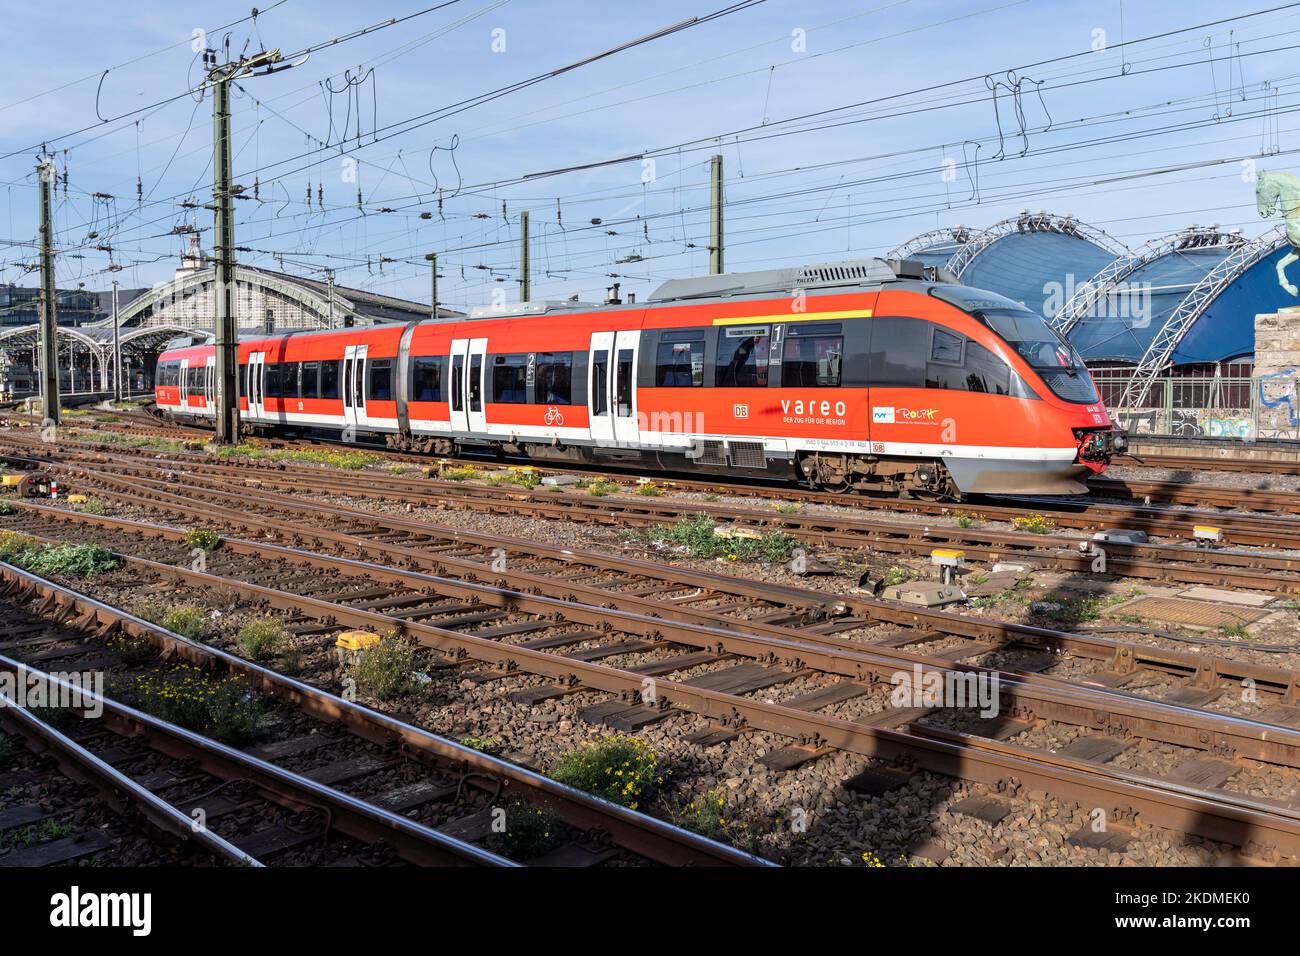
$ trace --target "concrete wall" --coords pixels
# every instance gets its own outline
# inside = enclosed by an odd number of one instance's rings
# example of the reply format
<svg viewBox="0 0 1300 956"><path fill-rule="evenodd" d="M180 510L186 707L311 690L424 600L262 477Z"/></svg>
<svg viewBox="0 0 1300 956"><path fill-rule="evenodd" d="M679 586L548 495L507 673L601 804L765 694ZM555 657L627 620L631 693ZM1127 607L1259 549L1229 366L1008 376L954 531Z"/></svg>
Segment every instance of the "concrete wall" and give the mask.
<svg viewBox="0 0 1300 956"><path fill-rule="evenodd" d="M1257 391L1258 421L1257 438L1300 438L1300 397L1296 391L1300 379L1300 310L1258 314L1255 318L1255 373Z"/></svg>

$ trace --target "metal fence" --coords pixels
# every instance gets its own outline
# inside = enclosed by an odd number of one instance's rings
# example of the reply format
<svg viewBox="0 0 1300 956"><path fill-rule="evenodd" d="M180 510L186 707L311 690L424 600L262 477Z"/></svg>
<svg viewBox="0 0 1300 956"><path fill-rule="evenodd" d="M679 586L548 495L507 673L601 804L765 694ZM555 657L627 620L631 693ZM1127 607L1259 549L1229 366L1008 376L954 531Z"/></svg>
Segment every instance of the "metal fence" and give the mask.
<svg viewBox="0 0 1300 956"><path fill-rule="evenodd" d="M1093 373L1102 399L1115 419L1132 434L1195 438L1233 438L1249 441L1260 439L1300 439L1300 404L1297 400L1298 375L1295 371L1249 376L1164 376L1156 379L1142 406L1128 408L1118 405L1128 382L1128 374L1111 374L1099 369Z"/></svg>

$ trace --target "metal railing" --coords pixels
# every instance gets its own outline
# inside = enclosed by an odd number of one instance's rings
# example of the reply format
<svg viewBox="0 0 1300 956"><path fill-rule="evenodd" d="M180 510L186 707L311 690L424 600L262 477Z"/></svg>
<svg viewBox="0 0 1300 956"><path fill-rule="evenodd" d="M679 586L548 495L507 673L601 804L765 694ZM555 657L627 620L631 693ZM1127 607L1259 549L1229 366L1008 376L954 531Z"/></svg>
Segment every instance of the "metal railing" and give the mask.
<svg viewBox="0 0 1300 956"><path fill-rule="evenodd" d="M1300 439L1300 375L1291 372L1248 376L1161 376L1153 379L1141 405L1129 407L1124 404L1124 396L1131 388L1130 374L1108 374L1103 371L1092 373L1101 397L1114 419L1131 434L1189 438L1233 438L1248 441L1263 439Z"/></svg>

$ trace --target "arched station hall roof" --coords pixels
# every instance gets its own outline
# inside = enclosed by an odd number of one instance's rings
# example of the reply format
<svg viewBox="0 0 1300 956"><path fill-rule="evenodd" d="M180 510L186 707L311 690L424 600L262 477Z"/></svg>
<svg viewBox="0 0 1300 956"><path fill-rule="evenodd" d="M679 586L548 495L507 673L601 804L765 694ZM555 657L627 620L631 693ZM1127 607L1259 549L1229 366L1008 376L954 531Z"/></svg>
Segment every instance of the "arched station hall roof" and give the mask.
<svg viewBox="0 0 1300 956"><path fill-rule="evenodd" d="M1237 230L1223 231L1214 226L1192 226L1171 235L1155 239L1126 256L1119 257L1075 292L1053 321L1092 365L1108 362L1132 363L1141 367L1219 362L1254 353L1254 316L1295 302L1277 284L1276 263L1290 249L1280 226L1250 240Z"/></svg>
<svg viewBox="0 0 1300 956"><path fill-rule="evenodd" d="M890 257L919 259L929 266L943 266L964 284L1000 293L1041 314L1068 337L1089 364L1124 363L1155 372L1172 364L1215 363L1254 353L1254 314L1297 303L1278 287L1275 268L1289 248L1281 225L1254 239L1213 226L1192 226L1130 250L1103 232L1070 217L1024 212L983 230L954 227L921 234L890 253Z"/></svg>

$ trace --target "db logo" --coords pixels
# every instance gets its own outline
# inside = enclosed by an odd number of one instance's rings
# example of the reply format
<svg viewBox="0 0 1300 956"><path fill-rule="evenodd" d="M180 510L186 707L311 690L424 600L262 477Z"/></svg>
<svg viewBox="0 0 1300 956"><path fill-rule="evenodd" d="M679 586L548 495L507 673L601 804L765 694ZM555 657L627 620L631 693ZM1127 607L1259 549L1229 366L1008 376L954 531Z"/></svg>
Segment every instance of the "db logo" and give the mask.
<svg viewBox="0 0 1300 956"><path fill-rule="evenodd" d="M736 403L733 407L733 413L735 418L740 419L747 419L749 415L749 409L747 403Z"/></svg>

